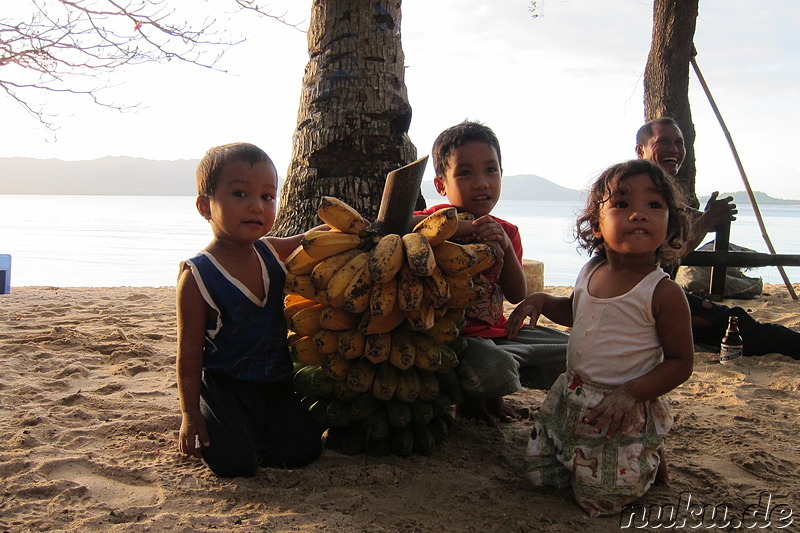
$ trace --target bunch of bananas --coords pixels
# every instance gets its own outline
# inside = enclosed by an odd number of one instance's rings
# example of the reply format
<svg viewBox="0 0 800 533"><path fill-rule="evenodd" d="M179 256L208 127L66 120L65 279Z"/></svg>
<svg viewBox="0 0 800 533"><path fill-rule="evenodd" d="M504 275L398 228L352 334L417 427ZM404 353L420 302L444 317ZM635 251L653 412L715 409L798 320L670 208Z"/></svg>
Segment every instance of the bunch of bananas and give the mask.
<svg viewBox="0 0 800 533"><path fill-rule="evenodd" d="M327 430L326 445L350 454L428 455L448 431L453 421L450 407L458 397L458 384L454 369L465 344L459 334L465 323L465 308L486 295L486 288L475 281L477 274L492 266L497 259L492 247L483 243L459 244L448 240L457 230L459 218L455 208L444 208L428 216L405 235L373 233L368 222L353 208L334 197L323 197L317 213L332 230L310 232L287 260L286 298L284 312L288 327L290 349L295 365L294 385L315 420Z"/></svg>

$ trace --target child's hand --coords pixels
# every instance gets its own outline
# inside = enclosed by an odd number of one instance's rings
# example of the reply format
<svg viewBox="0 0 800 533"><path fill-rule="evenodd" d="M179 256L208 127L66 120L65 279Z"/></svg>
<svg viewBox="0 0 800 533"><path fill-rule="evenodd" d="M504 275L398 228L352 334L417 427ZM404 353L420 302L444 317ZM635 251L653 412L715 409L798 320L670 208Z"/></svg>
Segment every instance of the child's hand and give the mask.
<svg viewBox="0 0 800 533"><path fill-rule="evenodd" d="M486 243L494 248L496 256L494 264L481 273L488 279L493 282L497 282L499 279L504 266L504 252L498 243L493 242Z"/></svg>
<svg viewBox="0 0 800 533"><path fill-rule="evenodd" d="M620 387L605 396L601 402L591 409L583 421L588 424L594 424L594 431L599 434L608 423L607 439L612 438L621 427L621 434L626 436L626 430L630 428L638 432L642 430L644 425L644 420L640 415L639 405L635 398L622 387Z"/></svg>
<svg viewBox="0 0 800 533"><path fill-rule="evenodd" d="M513 310L508 319L506 326L506 334L509 339L517 337L519 331L524 324L526 318L530 316L530 327L534 329L541 313L542 303L538 295L542 293L536 293L531 295L524 300Z"/></svg>
<svg viewBox="0 0 800 533"><path fill-rule="evenodd" d="M488 215L486 215L477 219L472 222L473 228L473 234L476 239L481 242L496 242L502 251L506 251L511 245L510 239L503 228L495 219Z"/></svg>
<svg viewBox="0 0 800 533"><path fill-rule="evenodd" d="M179 450L184 454L193 456L198 458L202 458L202 449L211 445L207 431L206 422L202 415L199 412L195 414L184 413L179 434Z"/></svg>
<svg viewBox="0 0 800 533"><path fill-rule="evenodd" d="M489 244L494 247L496 254L496 260L493 266L482 273L489 279L496 282L499 278L504 266L504 256L507 250L512 246L511 242L506 233L497 221L487 215L473 221L473 236L476 241Z"/></svg>

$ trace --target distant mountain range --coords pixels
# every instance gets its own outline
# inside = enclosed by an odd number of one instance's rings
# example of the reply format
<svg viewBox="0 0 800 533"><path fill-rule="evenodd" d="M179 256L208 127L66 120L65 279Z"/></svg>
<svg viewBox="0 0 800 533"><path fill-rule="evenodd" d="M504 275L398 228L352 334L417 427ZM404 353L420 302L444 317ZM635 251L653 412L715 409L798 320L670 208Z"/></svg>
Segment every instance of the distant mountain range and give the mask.
<svg viewBox="0 0 800 533"><path fill-rule="evenodd" d="M65 161L54 159L0 158L0 194L50 194L54 195L69 194L92 195L141 195L180 196L196 194L195 171L199 160L162 161L128 157L104 157L99 159L82 161Z"/></svg>
<svg viewBox="0 0 800 533"><path fill-rule="evenodd" d="M752 191L756 201L759 205L764 204L793 205L800 205L800 200L774 198L760 191ZM751 203L748 195L746 191L738 191L734 192L721 192L717 198L724 198L730 196L734 197L734 202L738 205L750 205ZM701 207L705 205L710 196L702 196L698 198Z"/></svg>
<svg viewBox="0 0 800 533"><path fill-rule="evenodd" d="M503 176L502 181L502 199L529 201L534 200L545 201L580 201L583 195L581 191L563 187L536 175L516 175L512 176ZM432 180L422 182L421 188L423 195L426 199L432 199L439 198Z"/></svg>
<svg viewBox="0 0 800 533"><path fill-rule="evenodd" d="M54 159L12 158L0 158L0 194L33 194L128 195L191 196L196 195L195 170L200 160L184 160L164 161L127 157L104 157L99 159L83 161L65 161ZM563 187L536 175L503 176L502 198L527 201L580 201L583 193L577 190ZM759 204L800 204L800 200L784 200L771 197L761 192L755 192L756 199ZM421 186L424 197L428 199L438 198L432 181L426 179ZM750 204L745 192L740 191L735 193L722 193L721 197L733 195L737 204ZM708 197L700 197L700 201L703 206Z"/></svg>

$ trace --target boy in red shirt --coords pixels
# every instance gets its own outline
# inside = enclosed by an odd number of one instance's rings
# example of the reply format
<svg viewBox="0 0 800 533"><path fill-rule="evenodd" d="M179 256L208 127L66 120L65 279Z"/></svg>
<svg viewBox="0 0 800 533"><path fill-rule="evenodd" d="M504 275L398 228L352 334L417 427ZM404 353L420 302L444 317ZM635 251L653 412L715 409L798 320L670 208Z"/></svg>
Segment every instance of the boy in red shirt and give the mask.
<svg viewBox="0 0 800 533"><path fill-rule="evenodd" d="M459 374L462 396L457 405L457 416L494 425L493 415L503 421L511 419L502 397L520 389L520 367L532 367L533 378L530 384L537 388L548 388L565 368L565 358L568 335L546 327L524 328L513 341L506 339L503 300L516 304L527 296L527 288L522 266L522 245L518 227L490 214L500 197L502 171L499 141L492 130L483 124L465 121L442 132L433 143L432 156L436 174L434 181L437 192L448 199L450 205L475 217L470 231L466 235L459 229L459 240L491 243L497 250L499 259L495 265L481 274L493 289L487 298L467 310L467 325L461 334L468 340L468 347L460 356L460 363L455 372ZM414 215L428 215L449 204L439 204Z"/></svg>

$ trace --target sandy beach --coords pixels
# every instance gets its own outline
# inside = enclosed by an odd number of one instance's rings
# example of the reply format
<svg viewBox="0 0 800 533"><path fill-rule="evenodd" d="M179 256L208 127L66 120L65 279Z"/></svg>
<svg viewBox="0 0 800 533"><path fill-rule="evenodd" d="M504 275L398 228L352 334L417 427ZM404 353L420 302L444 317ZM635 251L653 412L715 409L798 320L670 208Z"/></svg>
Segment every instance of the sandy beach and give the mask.
<svg viewBox="0 0 800 533"><path fill-rule="evenodd" d="M507 398L521 419L497 427L477 426L460 420L431 456L395 457L346 456L329 450L311 466L293 471L262 469L254 479L218 479L198 462L177 452L176 438L180 422L174 368L176 341L174 288L87 288L13 287L11 294L0 295L0 532L72 531L77 532L307 531L350 532L600 532L621 530L621 517L591 519L575 505L570 490L533 492L520 477L521 458L531 424L529 417L544 397L544 391L523 390ZM800 362L779 354L745 359L740 368L719 366L715 352L697 350L693 377L670 395L677 420L667 443L671 473L671 485L655 487L640 501L650 510L708 505L728 508L728 528L720 519L703 527L733 531L752 523L764 531L800 531ZM748 308L757 319L776 322L800 331L800 306L781 285L768 285L758 300L723 302ZM742 523L742 515L755 509L761 497L761 513ZM555 294L569 294L569 287L546 287ZM684 511L684 529L696 524ZM651 516L647 530L656 528Z"/></svg>

